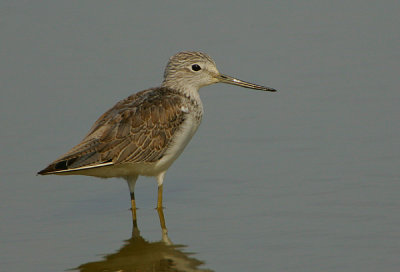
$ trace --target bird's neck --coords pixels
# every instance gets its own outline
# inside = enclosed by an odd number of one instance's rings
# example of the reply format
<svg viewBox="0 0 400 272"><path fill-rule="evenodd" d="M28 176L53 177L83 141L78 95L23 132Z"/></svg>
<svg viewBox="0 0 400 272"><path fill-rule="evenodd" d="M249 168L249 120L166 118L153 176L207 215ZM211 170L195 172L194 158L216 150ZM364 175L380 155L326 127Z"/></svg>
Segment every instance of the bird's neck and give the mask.
<svg viewBox="0 0 400 272"><path fill-rule="evenodd" d="M189 99L194 101L201 105L202 104L201 101L198 90L199 90L199 88L195 86L190 85L186 85L182 86L182 85L176 83L172 84L169 84L171 83L167 81L164 81L161 86L161 87L165 87L177 91Z"/></svg>

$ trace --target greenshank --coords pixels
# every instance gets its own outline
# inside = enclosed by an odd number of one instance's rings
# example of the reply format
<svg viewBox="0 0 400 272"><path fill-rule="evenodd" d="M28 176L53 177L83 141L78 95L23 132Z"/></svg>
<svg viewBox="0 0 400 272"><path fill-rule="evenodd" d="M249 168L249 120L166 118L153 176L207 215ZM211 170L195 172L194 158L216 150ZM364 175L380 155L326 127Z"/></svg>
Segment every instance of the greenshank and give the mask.
<svg viewBox="0 0 400 272"><path fill-rule="evenodd" d="M216 83L225 83L263 91L275 92L275 89L246 82L219 72L213 59L205 53L197 52L180 52L170 58L164 73L164 79L160 87L148 89L129 96L101 115L81 142L37 174L44 175L54 174L61 175L85 175L103 178L120 177L127 181L131 195L132 216L136 218L136 206L134 192L136 182L139 176L155 176L158 184L158 191L157 208L162 210L163 182L166 171L182 152L200 125L203 113L202 103L198 91L202 87Z"/></svg>

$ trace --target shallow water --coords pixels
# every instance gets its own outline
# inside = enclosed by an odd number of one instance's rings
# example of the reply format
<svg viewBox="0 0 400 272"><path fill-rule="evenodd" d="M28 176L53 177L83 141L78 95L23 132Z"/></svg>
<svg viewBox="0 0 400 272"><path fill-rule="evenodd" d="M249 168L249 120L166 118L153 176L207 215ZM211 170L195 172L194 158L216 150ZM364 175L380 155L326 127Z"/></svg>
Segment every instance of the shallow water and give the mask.
<svg viewBox="0 0 400 272"><path fill-rule="evenodd" d="M399 32L399 2L348 1L345 6L338 2L321 1L265 3L232 3L227 10L226 3L187 3L178 7L168 4L128 4L101 2L84 3L46 1L38 2L0 2L1 63L0 135L1 139L0 166L0 271L89 271L162 269L171 266L184 271L396 271L400 266L400 197L400 127ZM167 58L178 51L187 49L207 52L214 58L221 72L278 89L278 93L264 93L221 84L200 89L206 113L201 127L185 151L167 173L164 185L164 210L168 235L162 234L156 209L156 183L154 179L140 178L136 189L139 234L132 235L129 194L125 181L116 179L104 180L87 177L35 176L36 172L70 148L83 137L97 117L119 100L137 91L159 85Z"/></svg>

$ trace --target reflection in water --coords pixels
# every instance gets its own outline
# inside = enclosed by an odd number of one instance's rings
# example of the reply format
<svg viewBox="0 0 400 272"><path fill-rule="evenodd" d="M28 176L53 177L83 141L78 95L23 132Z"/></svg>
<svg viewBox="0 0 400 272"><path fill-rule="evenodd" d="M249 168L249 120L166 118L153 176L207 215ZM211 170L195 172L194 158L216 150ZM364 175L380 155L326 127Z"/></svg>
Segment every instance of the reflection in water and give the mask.
<svg viewBox="0 0 400 272"><path fill-rule="evenodd" d="M162 240L157 242L148 242L141 236L137 226L135 217L133 226L132 237L128 240L126 240L124 246L115 253L104 256L103 260L81 264L76 270L84 272L105 271L172 271L176 272L185 271L212 271L212 270L197 268L204 263L190 256L193 253L188 253L181 251L187 246L181 245L174 245L169 238L167 234L167 230L162 209L158 209L162 234Z"/></svg>

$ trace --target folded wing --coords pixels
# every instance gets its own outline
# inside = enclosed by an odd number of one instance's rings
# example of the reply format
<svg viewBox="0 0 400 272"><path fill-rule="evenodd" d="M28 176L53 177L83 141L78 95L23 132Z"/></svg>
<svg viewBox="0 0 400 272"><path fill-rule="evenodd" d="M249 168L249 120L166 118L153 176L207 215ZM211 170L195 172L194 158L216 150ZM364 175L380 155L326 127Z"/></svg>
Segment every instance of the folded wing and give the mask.
<svg viewBox="0 0 400 272"><path fill-rule="evenodd" d="M182 111L183 99L179 94L172 92L165 88L158 88L143 91L133 95L119 102L112 108L103 114L95 123L89 132L80 143L37 174L52 174L60 172L65 172L116 164L125 163L153 163L161 159L170 145L174 135L180 128L186 117L186 113Z"/></svg>

